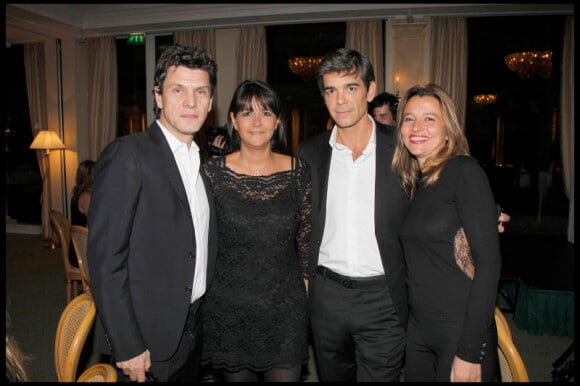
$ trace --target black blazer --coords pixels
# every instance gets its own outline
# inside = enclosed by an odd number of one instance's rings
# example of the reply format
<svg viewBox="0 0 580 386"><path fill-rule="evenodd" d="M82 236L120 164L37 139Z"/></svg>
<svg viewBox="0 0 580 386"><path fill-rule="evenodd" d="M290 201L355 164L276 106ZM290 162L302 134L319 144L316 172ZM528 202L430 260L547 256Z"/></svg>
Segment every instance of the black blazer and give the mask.
<svg viewBox="0 0 580 386"><path fill-rule="evenodd" d="M398 233L408 207L408 200L401 186L399 176L394 173L391 168L391 163L395 147L394 134L385 126L377 123L376 143L375 218L375 232L388 286L394 301L402 326L406 329L408 313L407 302L407 294L405 285L406 275L405 266L402 249L398 237ZM312 254L310 262L310 277L315 278L318 262L319 252L325 225L328 180L332 150L328 142L332 131L326 131L300 144L298 151L298 156L304 159L310 165L312 176L311 180L312 188ZM309 284L309 293L315 291L315 280L311 280Z"/></svg>
<svg viewBox="0 0 580 386"><path fill-rule="evenodd" d="M187 197L174 156L159 126L154 122L147 131L118 138L106 147L99 158L94 171L95 186L92 193L88 219L88 257L91 280L91 291L96 302L97 314L95 337L95 351L114 355L115 360L121 361L133 358L149 348L152 360L159 361L172 357L182 335L189 309L196 258L195 231ZM217 226L214 206L208 183L204 181L210 208L210 219L207 278L206 288L209 288L214 268L217 245Z"/></svg>

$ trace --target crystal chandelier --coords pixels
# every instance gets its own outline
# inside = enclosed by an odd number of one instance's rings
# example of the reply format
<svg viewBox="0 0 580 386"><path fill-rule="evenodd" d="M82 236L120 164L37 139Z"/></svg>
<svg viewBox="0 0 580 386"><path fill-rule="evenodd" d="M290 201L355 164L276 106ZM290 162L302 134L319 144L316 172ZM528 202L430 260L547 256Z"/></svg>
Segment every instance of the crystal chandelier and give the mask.
<svg viewBox="0 0 580 386"><path fill-rule="evenodd" d="M475 95L473 99L476 104L481 104L485 105L494 103L497 99L497 95L495 94L477 94L479 95Z"/></svg>
<svg viewBox="0 0 580 386"><path fill-rule="evenodd" d="M288 64L290 71L299 76L303 81L307 81L312 80L316 77L316 71L318 66L324 57L321 56L310 56L306 57L293 57L288 60Z"/></svg>
<svg viewBox="0 0 580 386"><path fill-rule="evenodd" d="M504 60L508 68L512 71L516 72L521 79L528 79L532 77L538 77L544 79L550 78L552 71L552 57L553 53L550 51L532 51L528 52L518 52L509 54L505 56Z"/></svg>

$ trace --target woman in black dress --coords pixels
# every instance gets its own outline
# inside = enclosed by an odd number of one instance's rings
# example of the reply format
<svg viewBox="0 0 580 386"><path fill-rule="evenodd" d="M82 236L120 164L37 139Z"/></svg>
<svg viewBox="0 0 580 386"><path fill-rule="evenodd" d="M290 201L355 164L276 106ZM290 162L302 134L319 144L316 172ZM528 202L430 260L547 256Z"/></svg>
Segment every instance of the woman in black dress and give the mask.
<svg viewBox="0 0 580 386"><path fill-rule="evenodd" d="M397 130L397 144L392 167L402 176L403 186L412 198L407 215L399 232L407 265L407 282L409 302L409 319L407 332L405 380L413 382L424 381L463 382L468 381L489 382L495 379L497 359L497 336L494 313L501 267L496 205L487 177L477 160L471 157L465 135L459 124L453 102L444 90L433 84L410 88L400 103Z"/></svg>
<svg viewBox="0 0 580 386"><path fill-rule="evenodd" d="M227 155L209 159L202 167L203 173L208 177L218 213L219 245L214 278L208 289L204 306L204 362L223 372L224 381L300 381L302 365L308 360L307 315L307 278L310 232L310 174L307 164L301 160L283 153L286 135L281 113L281 101L272 88L265 83L247 80L241 83L235 92L229 108L228 129L234 151Z"/></svg>
<svg viewBox="0 0 580 386"><path fill-rule="evenodd" d="M71 225L87 226L87 214L90 202L91 194L94 185L93 176L95 161L91 160L84 160L78 165L75 182L75 185L72 191L71 200ZM75 250L71 241L69 248L69 260L71 264L76 267L79 266Z"/></svg>

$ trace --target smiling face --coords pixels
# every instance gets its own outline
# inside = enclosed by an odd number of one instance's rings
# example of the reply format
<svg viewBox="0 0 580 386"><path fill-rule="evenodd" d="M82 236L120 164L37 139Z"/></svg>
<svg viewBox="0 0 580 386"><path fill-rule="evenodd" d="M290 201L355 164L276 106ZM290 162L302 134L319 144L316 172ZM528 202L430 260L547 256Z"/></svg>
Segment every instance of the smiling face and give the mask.
<svg viewBox="0 0 580 386"><path fill-rule="evenodd" d="M342 73L332 72L323 75L323 93L326 106L331 117L339 128L347 128L355 126L367 116L368 104L375 96L376 83L374 81L370 82L369 89L367 90L362 79L358 74L350 75L345 72Z"/></svg>
<svg viewBox="0 0 580 386"><path fill-rule="evenodd" d="M445 146L447 139L447 134L442 113L441 105L437 98L430 96L413 96L408 101L404 109L402 118L401 129L404 145L411 154L416 157L422 169L426 159L436 154Z"/></svg>
<svg viewBox="0 0 580 386"><path fill-rule="evenodd" d="M162 93L158 88L154 88L156 105L161 109L159 120L177 139L189 144L193 139L193 135L199 131L203 125L211 108L213 99L210 90L210 80L207 72L199 69L192 69L181 66L173 66L168 69L166 78L163 83Z"/></svg>
<svg viewBox="0 0 580 386"><path fill-rule="evenodd" d="M242 147L262 148L269 147L275 131L279 123L279 117L266 106L260 105L254 96L251 101L251 105L239 111L235 116L233 112L230 112L230 118L233 124L235 130L237 130L240 137L240 143Z"/></svg>

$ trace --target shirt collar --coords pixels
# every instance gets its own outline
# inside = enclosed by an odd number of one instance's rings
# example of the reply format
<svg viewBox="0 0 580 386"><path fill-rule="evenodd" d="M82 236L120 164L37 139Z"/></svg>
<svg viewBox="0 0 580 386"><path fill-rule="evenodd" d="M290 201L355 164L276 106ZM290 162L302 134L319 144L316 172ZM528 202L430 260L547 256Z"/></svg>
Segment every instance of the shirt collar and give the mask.
<svg viewBox="0 0 580 386"><path fill-rule="evenodd" d="M175 153L183 146L187 151L187 145L183 142L177 139L170 131L165 128L159 120L156 121L165 137L169 145L172 152ZM195 151L199 152L200 149L195 141L193 141L191 146L190 151Z"/></svg>
<svg viewBox="0 0 580 386"><path fill-rule="evenodd" d="M368 119L371 121L373 127L371 136L367 145L364 150L363 154L371 150L372 149L376 148L376 124L370 115L367 114ZM329 139L329 145L335 150L339 151L347 149L347 147L343 145L336 142L337 131L339 130L336 124L332 130L331 135Z"/></svg>

